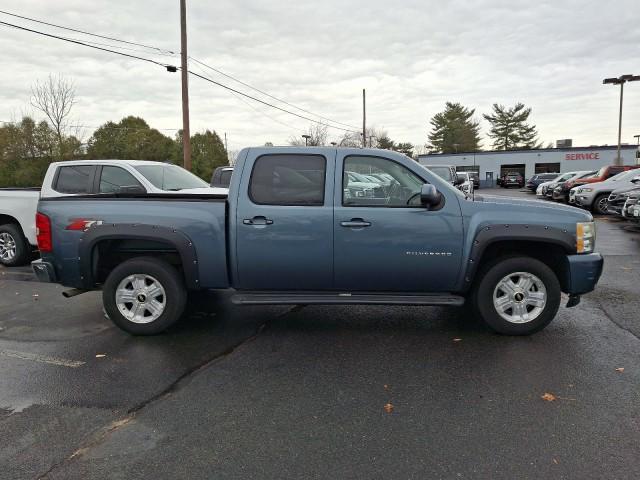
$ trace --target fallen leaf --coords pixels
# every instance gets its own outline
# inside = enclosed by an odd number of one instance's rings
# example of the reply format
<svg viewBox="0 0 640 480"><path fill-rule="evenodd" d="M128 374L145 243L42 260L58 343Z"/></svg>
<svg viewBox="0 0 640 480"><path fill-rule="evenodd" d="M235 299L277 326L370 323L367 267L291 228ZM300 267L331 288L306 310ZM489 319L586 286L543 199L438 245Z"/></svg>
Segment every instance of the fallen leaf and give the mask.
<svg viewBox="0 0 640 480"><path fill-rule="evenodd" d="M463 339L460 338L453 338L453 342L459 342Z"/></svg>
<svg viewBox="0 0 640 480"><path fill-rule="evenodd" d="M621 373L625 371L624 367L620 367L618 368L617 368L614 370Z"/></svg>
<svg viewBox="0 0 640 480"><path fill-rule="evenodd" d="M98 358L102 358L107 356L104 354L96 354L95 357Z"/></svg>
<svg viewBox="0 0 640 480"><path fill-rule="evenodd" d="M553 460L553 463L557 465L559 463L557 459L555 458L551 459Z"/></svg>
<svg viewBox="0 0 640 480"><path fill-rule="evenodd" d="M548 392L547 392L543 394L541 397L542 399L549 402L556 400L556 396Z"/></svg>
<svg viewBox="0 0 640 480"><path fill-rule="evenodd" d="M392 412L394 408L392 404L390 403L388 403L384 405L384 409L387 413L391 413Z"/></svg>

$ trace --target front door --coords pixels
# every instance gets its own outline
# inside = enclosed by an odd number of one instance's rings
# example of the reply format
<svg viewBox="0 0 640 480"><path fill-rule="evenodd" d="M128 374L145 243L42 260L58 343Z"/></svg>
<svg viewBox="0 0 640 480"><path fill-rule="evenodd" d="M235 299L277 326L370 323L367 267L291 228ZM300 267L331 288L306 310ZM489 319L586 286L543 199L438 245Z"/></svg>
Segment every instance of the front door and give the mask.
<svg viewBox="0 0 640 480"><path fill-rule="evenodd" d="M348 292L365 291L444 292L453 290L460 270L463 232L459 200L455 192L443 190L443 203L430 211L419 203L421 186L428 182L419 168L411 169L413 161L372 156L350 155L343 157L339 155L336 162L335 190L334 251L335 286L338 290ZM369 179L369 185L363 182L351 183L352 171Z"/></svg>
<svg viewBox="0 0 640 480"><path fill-rule="evenodd" d="M267 154L252 158L250 153L245 165L240 186L244 200L238 203L236 222L238 284L242 290L315 290L330 289L333 282L333 178L335 162L335 149L318 149L316 154L281 153Z"/></svg>

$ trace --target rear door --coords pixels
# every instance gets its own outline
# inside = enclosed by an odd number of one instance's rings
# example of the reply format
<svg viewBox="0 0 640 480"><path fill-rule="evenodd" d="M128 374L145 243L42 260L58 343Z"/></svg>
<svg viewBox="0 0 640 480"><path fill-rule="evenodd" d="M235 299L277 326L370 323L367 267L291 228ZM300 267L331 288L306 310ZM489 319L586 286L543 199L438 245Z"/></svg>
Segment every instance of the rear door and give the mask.
<svg viewBox="0 0 640 480"><path fill-rule="evenodd" d="M236 239L237 283L242 290L316 290L331 289L333 280L333 179L335 164L335 149L319 149L312 154L287 152L263 154L249 152L242 174L238 205L236 209Z"/></svg>

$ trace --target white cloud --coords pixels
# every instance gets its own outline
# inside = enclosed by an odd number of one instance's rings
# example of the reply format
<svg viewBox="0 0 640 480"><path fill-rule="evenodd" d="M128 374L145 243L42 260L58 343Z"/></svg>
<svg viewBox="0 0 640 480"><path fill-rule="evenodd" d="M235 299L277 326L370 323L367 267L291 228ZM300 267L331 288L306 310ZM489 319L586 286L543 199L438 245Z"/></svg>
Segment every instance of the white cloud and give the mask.
<svg viewBox="0 0 640 480"><path fill-rule="evenodd" d="M309 110L358 127L361 123L361 88L367 88L368 123L386 128L393 139L425 144L429 118L442 109L445 101L457 101L476 109L478 119L496 102L510 105L520 100L533 108L532 118L545 142L571 137L579 145L616 143L618 89L600 84L605 77L637 72L637 47L640 37L634 0L611 2L572 0L534 2L517 0L402 1L391 3L378 0L348 2L333 0L323 2L270 0L208 2L188 1L189 50L192 55L270 93ZM79 123L93 126L131 114L141 115L157 128L179 128L181 123L179 74L166 72L156 66L1 27L0 65L4 68L0 100L0 121L19 114L27 107L32 83L50 73L63 73L75 81L79 100L74 116ZM52 22L179 51L178 2L57 0L25 0L18 5L0 7ZM190 81L192 130L211 128L228 133L232 148L268 142L281 143L305 129L309 123L255 103L251 108L225 90L193 77ZM634 134L640 133L640 82L626 88L623 141L632 142ZM37 25L38 29L78 38L82 36ZM241 89L246 89L210 71L208 76ZM26 21L0 15L1 20L33 27ZM179 59L153 56L159 60L177 64ZM483 120L483 134L489 129Z"/></svg>

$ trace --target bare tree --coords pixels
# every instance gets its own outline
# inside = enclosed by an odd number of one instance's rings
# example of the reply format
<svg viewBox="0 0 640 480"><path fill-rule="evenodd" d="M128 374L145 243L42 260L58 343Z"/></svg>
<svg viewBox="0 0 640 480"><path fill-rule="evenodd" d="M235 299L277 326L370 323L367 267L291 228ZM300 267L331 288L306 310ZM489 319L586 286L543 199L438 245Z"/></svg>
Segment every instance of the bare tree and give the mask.
<svg viewBox="0 0 640 480"><path fill-rule="evenodd" d="M325 146L327 143L328 134L326 125L320 124L315 124L310 126L304 134L299 137L295 137L293 136L289 138L289 144L299 146L303 145L316 146ZM309 136L304 139L303 135Z"/></svg>
<svg viewBox="0 0 640 480"><path fill-rule="evenodd" d="M50 74L47 80L43 82L37 81L32 87L32 92L31 105L44 113L51 123L57 137L59 152L59 156L62 160L65 155L65 136L69 127L68 122L70 113L72 108L75 103L75 87L72 81L68 80L61 75L54 76Z"/></svg>

